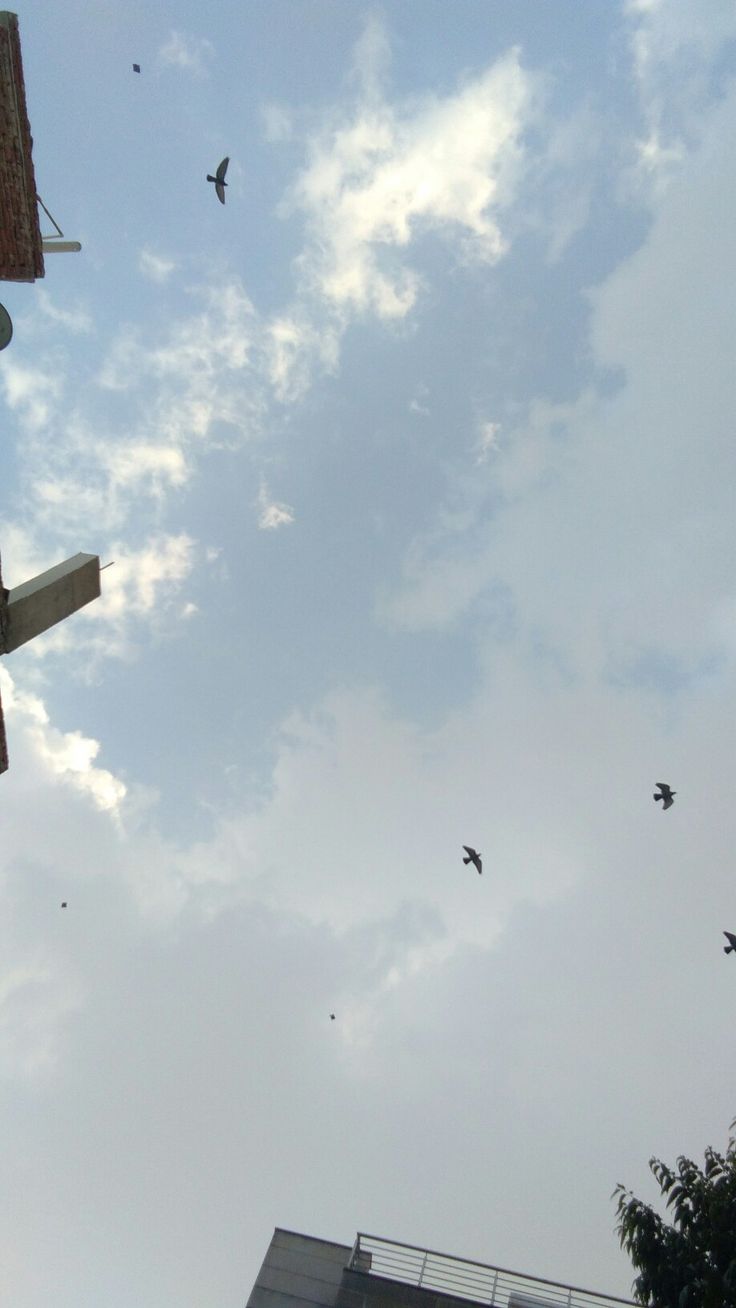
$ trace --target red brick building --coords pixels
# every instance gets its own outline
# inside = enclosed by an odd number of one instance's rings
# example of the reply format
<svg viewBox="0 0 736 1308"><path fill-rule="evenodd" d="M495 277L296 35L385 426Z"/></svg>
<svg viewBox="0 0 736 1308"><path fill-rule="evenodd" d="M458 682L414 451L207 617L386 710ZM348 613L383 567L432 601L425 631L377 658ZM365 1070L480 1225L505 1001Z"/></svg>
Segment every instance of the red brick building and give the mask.
<svg viewBox="0 0 736 1308"><path fill-rule="evenodd" d="M36 186L32 158L32 140L26 104L18 20L14 13L2 11L0 15L0 280L31 281L44 276L42 242L36 197Z"/></svg>

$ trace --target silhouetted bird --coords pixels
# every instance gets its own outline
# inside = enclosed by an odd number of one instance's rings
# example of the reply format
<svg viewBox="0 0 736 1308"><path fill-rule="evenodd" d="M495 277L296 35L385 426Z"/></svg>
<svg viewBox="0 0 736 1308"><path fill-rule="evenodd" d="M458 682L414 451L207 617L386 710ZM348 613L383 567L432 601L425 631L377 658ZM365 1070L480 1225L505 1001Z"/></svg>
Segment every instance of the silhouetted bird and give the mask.
<svg viewBox="0 0 736 1308"><path fill-rule="evenodd" d="M67 906L67 901L63 901L61 904L61 908L65 909Z"/></svg>
<svg viewBox="0 0 736 1308"><path fill-rule="evenodd" d="M139 74L141 73L140 65L134 63L133 66L133 71Z"/></svg>
<svg viewBox="0 0 736 1308"><path fill-rule="evenodd" d="M334 1021L335 1019L335 1015L334 1013L330 1013L330 1019Z"/></svg>
<svg viewBox="0 0 736 1308"><path fill-rule="evenodd" d="M661 793L659 794L655 793L653 797L655 801L663 800L663 811L672 806L674 802L674 796L677 792L673 791L667 783L656 783Z"/></svg>
<svg viewBox="0 0 736 1308"><path fill-rule="evenodd" d="M724 948L724 953L736 952L736 935L725 930L723 933L729 941L729 945Z"/></svg>
<svg viewBox="0 0 736 1308"><path fill-rule="evenodd" d="M224 180L227 170L229 162L229 157L225 157L219 165L216 171L216 176L207 175L207 181L215 184L215 190L220 201L224 206L225 200L224 188L228 185Z"/></svg>
<svg viewBox="0 0 736 1308"><path fill-rule="evenodd" d="M482 866L481 855L471 847L463 846L468 856L463 859L463 863L467 865L471 862L475 865L479 874L482 874Z"/></svg>

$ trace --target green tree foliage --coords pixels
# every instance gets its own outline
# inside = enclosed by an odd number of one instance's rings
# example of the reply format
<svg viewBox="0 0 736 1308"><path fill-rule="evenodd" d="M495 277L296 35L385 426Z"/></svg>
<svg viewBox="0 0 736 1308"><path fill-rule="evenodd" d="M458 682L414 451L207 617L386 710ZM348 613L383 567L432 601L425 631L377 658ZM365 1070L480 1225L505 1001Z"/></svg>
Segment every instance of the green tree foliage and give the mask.
<svg viewBox="0 0 736 1308"><path fill-rule="evenodd" d="M638 1273L633 1286L637 1302L650 1308L736 1308L736 1155L735 1118L725 1156L708 1147L702 1169L685 1156L678 1157L675 1171L654 1157L648 1164L674 1217L671 1224L619 1184L612 1194L617 1200L617 1230L622 1244Z"/></svg>

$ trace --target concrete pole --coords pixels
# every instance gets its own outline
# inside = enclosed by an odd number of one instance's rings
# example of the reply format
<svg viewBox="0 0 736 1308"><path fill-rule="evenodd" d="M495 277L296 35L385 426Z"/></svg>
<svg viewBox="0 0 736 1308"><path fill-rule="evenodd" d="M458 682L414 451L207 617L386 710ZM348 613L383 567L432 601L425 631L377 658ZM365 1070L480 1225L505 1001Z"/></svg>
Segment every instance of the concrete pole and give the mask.
<svg viewBox="0 0 736 1308"><path fill-rule="evenodd" d="M101 595L99 556L80 552L73 557L30 580L0 595L0 653L10 653Z"/></svg>
<svg viewBox="0 0 736 1308"><path fill-rule="evenodd" d="M49 238L42 241L42 251L44 254L61 252L77 252L81 251L81 243L77 241L61 241L54 238Z"/></svg>

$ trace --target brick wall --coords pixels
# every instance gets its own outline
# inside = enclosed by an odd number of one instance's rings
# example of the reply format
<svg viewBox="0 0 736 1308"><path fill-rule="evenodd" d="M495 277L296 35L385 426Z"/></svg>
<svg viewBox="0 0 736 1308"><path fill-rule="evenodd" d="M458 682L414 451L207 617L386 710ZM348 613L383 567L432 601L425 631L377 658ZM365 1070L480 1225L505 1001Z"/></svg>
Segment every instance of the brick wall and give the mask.
<svg viewBox="0 0 736 1308"><path fill-rule="evenodd" d="M0 11L0 280L30 281L45 276L32 156L32 140L26 106L18 22L16 14Z"/></svg>

